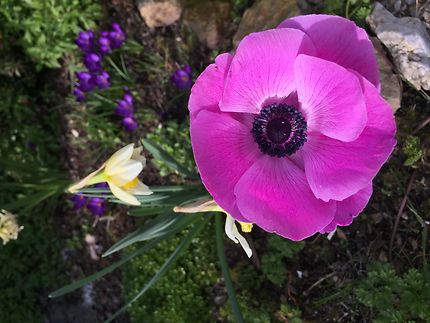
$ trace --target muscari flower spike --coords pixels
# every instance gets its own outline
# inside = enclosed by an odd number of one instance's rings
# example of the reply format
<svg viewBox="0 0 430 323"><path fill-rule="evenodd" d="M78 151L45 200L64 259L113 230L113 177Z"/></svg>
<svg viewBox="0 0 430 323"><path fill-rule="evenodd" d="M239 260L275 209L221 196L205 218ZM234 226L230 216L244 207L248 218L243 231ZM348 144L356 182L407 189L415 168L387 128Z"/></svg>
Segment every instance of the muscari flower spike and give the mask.
<svg viewBox="0 0 430 323"><path fill-rule="evenodd" d="M24 229L24 227L17 224L16 217L15 215L11 213L1 209L0 214L0 239L3 241L3 245L7 244L10 240L16 240L18 237L18 233Z"/></svg>
<svg viewBox="0 0 430 323"><path fill-rule="evenodd" d="M133 132L138 128L138 124L136 120L132 117L125 117L122 121L123 127L124 125L124 130L128 132Z"/></svg>
<svg viewBox="0 0 430 323"><path fill-rule="evenodd" d="M91 73L97 73L101 71L102 69L102 59L100 55L96 53L92 52L88 52L90 53L86 53L84 57L84 64Z"/></svg>
<svg viewBox="0 0 430 323"><path fill-rule="evenodd" d="M73 203L73 208L74 210L78 210L82 208L86 204L87 200L87 197L84 196L79 194L74 194L70 199Z"/></svg>
<svg viewBox="0 0 430 323"><path fill-rule="evenodd" d="M129 144L116 152L98 169L80 181L69 187L68 191L71 193L75 193L84 187L104 182L107 183L113 195L124 203L131 205L140 205L140 203L134 195L149 195L153 193L147 186L140 181L137 177L144 167L146 163L145 157L141 154L143 149L142 147L134 148L134 144Z"/></svg>
<svg viewBox="0 0 430 323"><path fill-rule="evenodd" d="M377 64L372 44L365 31L347 19L326 15L307 15L287 19L274 29L249 34L240 42L234 54L223 53L198 77L191 91L189 103L191 141L196 162L204 185L218 205L238 221L251 222L265 230L293 240L302 240L318 232L331 232L338 226L349 225L366 206L372 193L372 181L395 147L396 126L391 106L380 96Z"/></svg>
<svg viewBox="0 0 430 323"><path fill-rule="evenodd" d="M84 52L88 52L92 50L93 49L94 37L94 33L91 31L83 31L82 33L81 31L75 41L76 45Z"/></svg>
<svg viewBox="0 0 430 323"><path fill-rule="evenodd" d="M228 237L236 244L240 244L243 249L249 258L252 256L252 250L249 245L246 239L239 232L235 223L235 219L224 210L212 199L203 198L194 202L187 204L174 207L174 212L179 213L189 213L212 212L220 212L225 213L226 217L225 228L225 232ZM237 221L240 224L242 232L250 233L252 229L252 223Z"/></svg>
<svg viewBox="0 0 430 323"><path fill-rule="evenodd" d="M116 114L123 117L132 117L134 113L133 97L130 93L126 92L123 96L122 100L118 100L117 103L116 107L114 110L115 114Z"/></svg>
<svg viewBox="0 0 430 323"><path fill-rule="evenodd" d="M121 47L126 40L127 38L125 33L122 29L118 23L112 23L112 27L113 31L109 32L108 35L112 49L117 49Z"/></svg>
<svg viewBox="0 0 430 323"><path fill-rule="evenodd" d="M97 216L99 217L103 215L105 213L106 209L106 204L104 199L95 197L93 198L89 198L89 200L86 207L90 211L93 216Z"/></svg>
<svg viewBox="0 0 430 323"><path fill-rule="evenodd" d="M78 80L78 87L81 91L86 92L88 92L94 89L94 81L93 76L89 73L84 71L80 71L75 73L76 77Z"/></svg>
<svg viewBox="0 0 430 323"><path fill-rule="evenodd" d="M184 68L176 70L171 77L171 80L177 88L182 89L187 89L191 88L192 84L192 77L191 73L192 73L191 67L187 65Z"/></svg>
<svg viewBox="0 0 430 323"><path fill-rule="evenodd" d="M93 76L93 83L100 89L105 89L110 87L110 78L109 74L105 71L102 71L102 72Z"/></svg>

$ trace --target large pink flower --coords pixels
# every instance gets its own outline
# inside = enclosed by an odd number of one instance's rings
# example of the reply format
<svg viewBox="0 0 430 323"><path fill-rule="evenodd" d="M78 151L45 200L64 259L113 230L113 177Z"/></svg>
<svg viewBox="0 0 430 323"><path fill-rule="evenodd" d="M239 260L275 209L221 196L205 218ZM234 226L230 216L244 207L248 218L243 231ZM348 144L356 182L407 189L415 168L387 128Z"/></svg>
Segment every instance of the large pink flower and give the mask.
<svg viewBox="0 0 430 323"><path fill-rule="evenodd" d="M348 225L364 209L372 193L372 180L391 153L395 144L395 123L391 107L380 97L377 66L372 46L365 32L350 21L340 17L323 15L308 15L286 20L276 29L250 34L241 41L234 55L223 53L200 75L192 89L189 105L191 120L191 138L195 157L203 183L219 205L239 221L252 222L264 229L294 240L301 240L318 232L328 232L340 225Z"/></svg>

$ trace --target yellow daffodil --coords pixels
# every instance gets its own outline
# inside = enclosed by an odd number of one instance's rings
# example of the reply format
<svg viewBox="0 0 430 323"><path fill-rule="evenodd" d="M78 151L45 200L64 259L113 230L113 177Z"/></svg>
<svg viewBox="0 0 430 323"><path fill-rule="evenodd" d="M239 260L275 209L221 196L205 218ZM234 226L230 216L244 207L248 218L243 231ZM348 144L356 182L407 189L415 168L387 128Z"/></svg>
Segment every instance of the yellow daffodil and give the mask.
<svg viewBox="0 0 430 323"><path fill-rule="evenodd" d="M183 213L213 212L222 212L226 214L225 231L226 235L234 242L238 244L239 242L243 249L249 258L252 256L252 251L247 241L239 232L235 223L235 219L222 209L213 199L203 198L192 203L184 205L177 206L174 208L174 212ZM244 222L237 221L241 226L242 232L251 232L253 224Z"/></svg>
<svg viewBox="0 0 430 323"><path fill-rule="evenodd" d="M21 226L19 227L16 220L16 216L4 210L0 210L0 237L3 241L3 246L11 240L16 240L18 236L18 233L25 227Z"/></svg>
<svg viewBox="0 0 430 323"><path fill-rule="evenodd" d="M116 152L98 169L80 181L69 187L68 191L71 193L75 193L87 186L102 182L107 182L112 193L115 197L124 202L131 205L140 205L140 203L134 195L149 195L153 193L147 186L140 181L137 177L144 167L146 163L146 159L141 153L143 149L142 147L134 148L134 144L129 144Z"/></svg>

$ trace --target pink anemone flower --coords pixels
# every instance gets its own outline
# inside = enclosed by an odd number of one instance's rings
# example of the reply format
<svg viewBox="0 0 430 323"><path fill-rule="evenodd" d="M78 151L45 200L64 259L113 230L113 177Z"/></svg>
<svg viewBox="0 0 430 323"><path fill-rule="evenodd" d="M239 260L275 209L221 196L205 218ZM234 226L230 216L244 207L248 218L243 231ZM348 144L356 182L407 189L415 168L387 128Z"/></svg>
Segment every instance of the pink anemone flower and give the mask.
<svg viewBox="0 0 430 323"><path fill-rule="evenodd" d="M319 232L331 232L338 226L348 225L364 209L372 193L372 181L393 150L396 143L395 137L396 127L393 113L388 103L380 96L377 65L372 45L365 31L342 17L323 15L306 15L285 20L275 29L250 34L242 40L234 54L225 53L218 56L197 79L192 89L189 104L191 123L191 140L196 161L203 183L218 204L238 221L254 223L265 230L293 240L301 240Z"/></svg>

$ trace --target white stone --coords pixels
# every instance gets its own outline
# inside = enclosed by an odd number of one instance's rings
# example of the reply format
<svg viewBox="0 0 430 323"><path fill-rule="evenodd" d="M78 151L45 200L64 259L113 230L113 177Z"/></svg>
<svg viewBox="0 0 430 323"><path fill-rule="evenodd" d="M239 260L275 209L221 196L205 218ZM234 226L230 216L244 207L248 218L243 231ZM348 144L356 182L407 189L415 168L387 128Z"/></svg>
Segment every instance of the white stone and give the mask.
<svg viewBox="0 0 430 323"><path fill-rule="evenodd" d="M414 87L418 89L430 90L430 37L424 25L420 19L408 17L398 18L394 16L381 5L380 3L376 2L373 11L367 18L368 23L378 38L387 48L393 58L394 65L407 81L411 83Z"/></svg>

